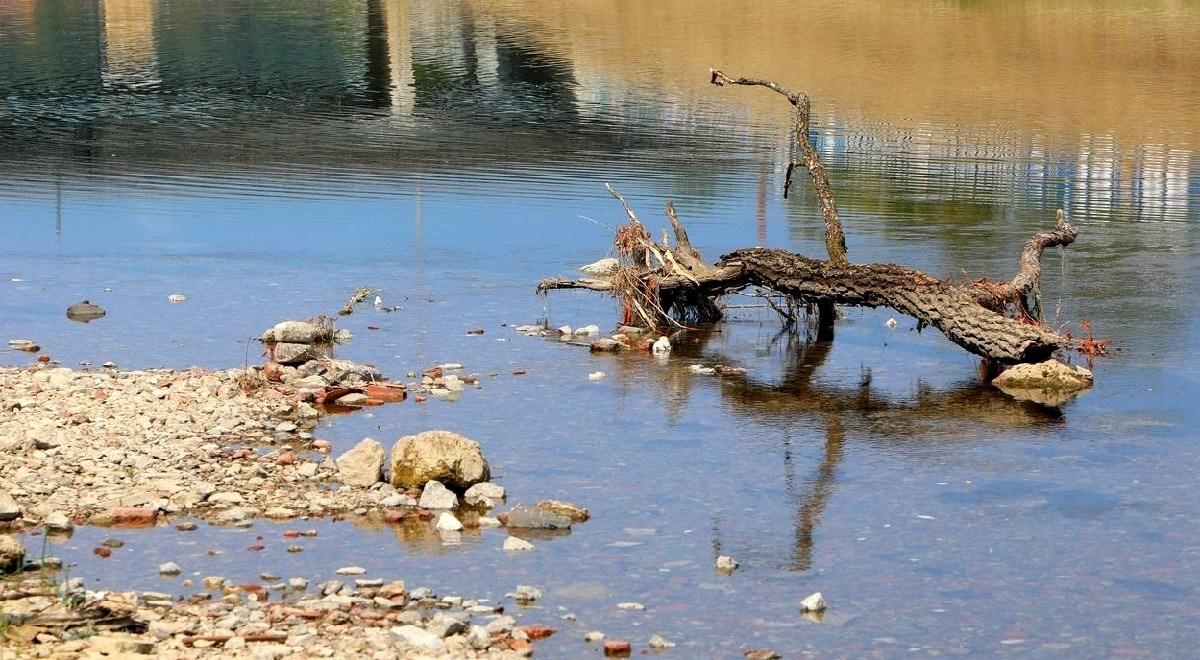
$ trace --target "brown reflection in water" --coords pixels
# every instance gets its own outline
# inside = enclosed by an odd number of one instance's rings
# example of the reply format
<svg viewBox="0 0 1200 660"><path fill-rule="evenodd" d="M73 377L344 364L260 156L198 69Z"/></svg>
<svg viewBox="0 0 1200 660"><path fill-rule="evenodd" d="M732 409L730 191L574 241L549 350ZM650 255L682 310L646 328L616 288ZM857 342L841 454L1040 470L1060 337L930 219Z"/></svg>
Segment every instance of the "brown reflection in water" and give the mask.
<svg viewBox="0 0 1200 660"><path fill-rule="evenodd" d="M135 89L160 83L157 54L154 36L155 12L153 0L101 0L100 7L102 15L104 44L102 77L105 88Z"/></svg>
<svg viewBox="0 0 1200 660"><path fill-rule="evenodd" d="M784 477L787 492L795 501L793 552L788 568L804 572L812 568L814 533L823 512L836 487L838 469L848 438L895 447L910 444L962 445L962 434L940 435L935 430L952 422L955 427L967 425L999 430L1062 424L1062 411L1015 400L973 380L947 389L920 388L913 397L891 398L874 390L868 371L855 386L820 382L814 378L828 358L834 342L803 337L793 333L780 333L772 341L780 346L779 362L783 365L783 375L778 383L761 382L745 374L730 373L720 376L723 399L732 413L753 422L782 425L819 424L824 430L825 440L820 460L810 478L798 479L791 439L785 436L783 449ZM676 357L701 358L705 364L736 364L706 347L719 332L694 330L675 340ZM673 395L690 392L690 386L681 386L682 380L702 378L681 366L671 371L687 374L680 379L671 378ZM676 400L671 407L680 412L684 404ZM720 538L715 539L714 547L721 548ZM720 537L719 525L714 527L714 534Z"/></svg>
<svg viewBox="0 0 1200 660"><path fill-rule="evenodd" d="M608 3L583 0L512 0L498 4L481 0L472 4L479 13L495 13L522 26L549 51L573 61L581 87L615 88L614 79L640 84L664 84L693 98L712 99L716 93L707 83L707 68L715 65L731 73L772 78L808 90L821 109L878 122L912 125L932 122L949 126L1033 126L1052 134L1116 134L1119 140L1164 141L1163 131L1181 133L1192 141L1200 123L1200 47L1200 7L1194 3L1055 0L1044 2L969 3L944 1L900 3L883 0L707 2L673 0L639 3ZM721 95L724 102L784 115L782 104L766 95Z"/></svg>

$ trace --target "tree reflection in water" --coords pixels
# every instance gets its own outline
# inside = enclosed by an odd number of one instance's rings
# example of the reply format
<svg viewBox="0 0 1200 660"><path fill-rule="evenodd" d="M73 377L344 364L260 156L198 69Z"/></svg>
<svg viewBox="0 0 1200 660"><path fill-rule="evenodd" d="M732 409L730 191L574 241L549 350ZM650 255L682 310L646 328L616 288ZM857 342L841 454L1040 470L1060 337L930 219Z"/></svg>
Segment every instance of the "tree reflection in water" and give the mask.
<svg viewBox="0 0 1200 660"><path fill-rule="evenodd" d="M829 356L834 342L813 332L808 335L782 331L769 342L779 349L777 360L783 369L779 382L767 382L745 372L727 371L721 375L721 395L729 411L750 421L786 427L801 424L821 424L825 438L820 461L809 474L797 467L790 435L784 434L782 451L785 488L795 507L793 552L787 568L806 572L813 567L814 531L836 487L838 471L844 455L847 438L892 447L932 443L961 445L964 439L958 434L938 434L936 429L945 425L985 427L994 432L1058 425L1064 422L1061 410L1015 400L975 379L940 390L919 385L914 395L902 396L882 392L873 386L869 369L863 371L858 385L849 386L821 381L816 377ZM738 363L708 345L720 333L711 328L690 331L676 340L674 352L680 363L669 378L671 393L671 410L678 417L696 376L687 369L685 362L734 366ZM721 548L720 524L714 525L714 548Z"/></svg>

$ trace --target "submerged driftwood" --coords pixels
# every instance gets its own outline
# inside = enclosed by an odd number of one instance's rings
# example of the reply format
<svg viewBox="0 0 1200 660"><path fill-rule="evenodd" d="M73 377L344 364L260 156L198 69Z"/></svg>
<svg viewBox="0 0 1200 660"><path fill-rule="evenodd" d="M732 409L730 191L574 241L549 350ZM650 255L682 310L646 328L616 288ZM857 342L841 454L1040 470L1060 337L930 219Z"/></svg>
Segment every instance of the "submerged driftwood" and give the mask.
<svg viewBox="0 0 1200 660"><path fill-rule="evenodd" d="M810 172L826 226L826 261L777 249L749 248L728 253L712 266L703 261L670 203L665 209L676 239L673 247L664 232L662 243L655 243L634 212L616 190L608 189L624 207L629 223L616 231L615 246L620 257L618 268L608 276L576 279L550 278L538 283L539 294L558 289L584 289L606 292L621 298L625 308L624 323L636 322L655 329L695 321L716 321L722 317L721 296L756 286L784 295L792 309L803 304L816 312L818 325L831 329L837 305L892 308L944 333L948 339L974 354L1001 363L1041 362L1068 343L1068 338L1041 324L1039 302L1040 256L1047 247L1070 245L1079 233L1060 209L1055 227L1029 238L1022 251L1017 272L1009 281L980 280L965 284L954 284L897 264L853 264L848 261L845 241L831 187L809 135L810 98L768 80L732 78L713 69L712 84L764 86L786 97L796 110L795 137L800 157L788 165L784 190L787 196L795 167L802 166ZM794 319L792 311L777 309L785 318Z"/></svg>

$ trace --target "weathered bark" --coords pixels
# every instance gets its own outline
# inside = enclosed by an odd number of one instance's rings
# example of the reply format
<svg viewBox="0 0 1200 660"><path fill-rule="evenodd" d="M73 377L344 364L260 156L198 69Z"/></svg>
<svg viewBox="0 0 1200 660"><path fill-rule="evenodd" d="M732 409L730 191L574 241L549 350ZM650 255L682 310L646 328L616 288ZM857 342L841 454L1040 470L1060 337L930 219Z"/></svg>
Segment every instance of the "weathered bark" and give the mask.
<svg viewBox="0 0 1200 660"><path fill-rule="evenodd" d="M665 210L675 235L675 247L669 245L664 231L663 244L654 243L632 209L610 185L607 189L620 201L631 223L618 231L615 243L622 265L615 276L605 279L548 278L537 285L540 294L557 289L584 289L607 292L624 300L626 323L635 315L644 326L655 327L698 321L715 321L721 317L719 299L726 294L752 287L767 288L818 311L818 324L824 337L831 338L835 305L888 307L944 332L947 338L972 353L999 363L1040 362L1068 343L1067 338L1041 325L1039 298L1040 256L1047 247L1070 245L1078 233L1060 209L1057 228L1034 235L1024 246L1017 274L1009 281L979 280L960 287L897 264L852 265L847 259L844 236L828 179L809 137L809 97L766 80L731 77L712 69L712 83L763 86L784 95L797 110L795 138L801 157L788 166L785 195L796 164L809 169L824 214L827 262L776 249L755 248L733 251L711 266L703 262L671 204Z"/></svg>

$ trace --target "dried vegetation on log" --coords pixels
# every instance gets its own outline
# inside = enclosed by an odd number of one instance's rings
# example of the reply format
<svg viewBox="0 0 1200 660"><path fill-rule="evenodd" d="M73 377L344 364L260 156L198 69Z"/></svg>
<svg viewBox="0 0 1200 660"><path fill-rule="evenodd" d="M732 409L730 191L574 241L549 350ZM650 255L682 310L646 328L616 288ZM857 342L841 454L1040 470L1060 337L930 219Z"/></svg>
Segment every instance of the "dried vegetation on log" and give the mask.
<svg viewBox="0 0 1200 660"><path fill-rule="evenodd" d="M623 301L624 323L659 329L691 323L717 321L722 317L721 296L756 286L783 295L788 308L776 307L786 319L794 320L794 310L805 307L815 312L818 324L832 328L836 305L892 308L944 333L947 338L972 353L1002 364L1040 362L1069 344L1069 338L1042 323L1039 300L1040 256L1046 248L1071 245L1079 232L1060 209L1055 227L1032 236L1024 245L1015 277L1007 281L980 280L958 285L897 264L853 264L848 260L845 240L829 180L809 136L810 99L807 95L763 79L735 78L713 69L710 81L716 85L762 86L783 95L795 109L794 139L799 157L788 165L783 196L789 193L795 168L802 167L809 171L825 223L826 261L777 249L749 248L726 253L712 266L702 260L670 202L665 209L675 237L673 247L664 229L661 243L656 243L628 203L611 186L607 188L624 208L629 223L616 230L614 243L620 265L605 278L548 278L537 285L539 294L558 289L584 289L607 292Z"/></svg>

